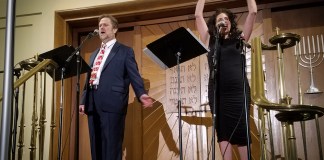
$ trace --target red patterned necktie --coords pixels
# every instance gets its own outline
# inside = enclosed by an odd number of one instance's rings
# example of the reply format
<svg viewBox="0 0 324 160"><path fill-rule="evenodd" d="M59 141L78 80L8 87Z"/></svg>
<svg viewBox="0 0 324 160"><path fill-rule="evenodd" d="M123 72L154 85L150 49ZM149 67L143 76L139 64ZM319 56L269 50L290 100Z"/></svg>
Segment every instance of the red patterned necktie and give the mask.
<svg viewBox="0 0 324 160"><path fill-rule="evenodd" d="M94 80L97 78L97 73L99 69L99 68L104 56L106 44L102 44L101 48L98 54L99 54L95 60L93 64L92 70L89 82L90 85L93 85Z"/></svg>

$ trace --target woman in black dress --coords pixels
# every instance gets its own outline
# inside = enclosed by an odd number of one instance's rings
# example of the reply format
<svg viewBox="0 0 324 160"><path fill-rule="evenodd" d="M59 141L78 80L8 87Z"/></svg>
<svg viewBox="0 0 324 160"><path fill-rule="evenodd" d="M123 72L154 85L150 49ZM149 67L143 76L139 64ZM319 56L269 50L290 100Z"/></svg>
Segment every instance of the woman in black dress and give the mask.
<svg viewBox="0 0 324 160"><path fill-rule="evenodd" d="M245 104L249 108L250 100L250 91L248 82L246 76L243 79L243 70L245 66L243 66L245 58L242 54L242 39L248 42L252 31L257 11L255 0L247 0L248 8L249 12L244 25L243 32L238 29L235 20L235 15L230 11L226 9L217 9L214 15L210 17L207 23L205 21L203 15L205 0L198 0L195 13L196 20L196 24L200 37L204 44L209 46L210 51L208 54L208 62L210 70L210 75L208 89L209 105L211 106L211 110L213 111L214 89L213 57L215 49L215 44L219 44L217 49L216 82L216 109L216 128L217 136L223 158L231 160L232 158L232 145L238 145L241 160L247 159L247 144L246 127L244 110ZM244 84L246 85L244 90ZM246 91L246 97L244 91Z"/></svg>

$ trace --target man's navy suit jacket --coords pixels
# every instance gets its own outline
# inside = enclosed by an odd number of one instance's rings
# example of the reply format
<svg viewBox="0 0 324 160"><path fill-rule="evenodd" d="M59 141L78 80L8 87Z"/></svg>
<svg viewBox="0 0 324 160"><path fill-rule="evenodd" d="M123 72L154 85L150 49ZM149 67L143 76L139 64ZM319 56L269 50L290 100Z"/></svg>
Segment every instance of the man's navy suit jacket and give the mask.
<svg viewBox="0 0 324 160"><path fill-rule="evenodd" d="M94 110L93 102L95 102L96 110L106 112L111 112L123 114L126 114L127 110L128 101L129 93L129 85L131 84L138 98L145 93L143 81L139 73L133 49L118 42L116 42L113 47L106 60L102 70L97 90L93 92L93 97L89 95L89 80L91 72L87 73L87 77L84 89L82 95L80 104L85 104L85 113L88 113ZM92 68L95 58L99 51L98 49L94 52L93 52L90 58L90 67Z"/></svg>

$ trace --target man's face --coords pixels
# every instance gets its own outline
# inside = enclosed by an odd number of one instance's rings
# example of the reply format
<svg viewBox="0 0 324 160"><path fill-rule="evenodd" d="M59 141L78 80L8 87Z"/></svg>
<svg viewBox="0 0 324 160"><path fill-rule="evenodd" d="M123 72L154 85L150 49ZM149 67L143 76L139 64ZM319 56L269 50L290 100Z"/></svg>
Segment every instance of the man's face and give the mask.
<svg viewBox="0 0 324 160"><path fill-rule="evenodd" d="M99 23L99 36L102 41L103 42L105 43L115 38L115 35L118 29L113 27L113 26L110 19L106 17L104 18L102 18Z"/></svg>

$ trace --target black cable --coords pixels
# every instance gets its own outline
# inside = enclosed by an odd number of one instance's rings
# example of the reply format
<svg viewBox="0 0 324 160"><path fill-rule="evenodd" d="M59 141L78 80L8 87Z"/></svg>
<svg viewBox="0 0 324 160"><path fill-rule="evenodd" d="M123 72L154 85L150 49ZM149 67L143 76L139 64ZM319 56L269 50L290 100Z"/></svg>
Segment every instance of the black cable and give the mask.
<svg viewBox="0 0 324 160"><path fill-rule="evenodd" d="M246 76L246 58L245 56L247 47L248 47L244 41L244 39L240 39L240 44L242 48L243 54L241 55L242 59L242 69L243 83L244 101L245 117L246 129L247 147L247 152L248 160L252 159L251 158L251 146L250 141L251 143L250 135L249 118L249 112L248 114L249 108L249 104L247 102L248 99L247 94L247 84L248 84Z"/></svg>
<svg viewBox="0 0 324 160"><path fill-rule="evenodd" d="M93 37L94 36L98 35L98 29L97 29L87 35L87 36L75 50L70 56L70 57L67 58L65 62L65 65L70 62L75 55L78 56L77 59L80 58L80 51L85 41ZM77 90L76 104L77 106L72 108L74 108L70 121L70 124L68 133L72 134L71 133L71 129L72 123L71 125L74 115L75 111L76 113L76 108L78 108L79 102L80 87L79 84L79 77L77 77L77 86L76 90ZM76 129L75 133L77 138L76 137L76 142L75 146L76 148L76 152L79 152L78 144L79 138L79 117L76 118L76 123L77 123L75 127ZM80 64L79 69L77 66L77 72L79 75L76 76L80 76L79 72L80 73L82 70L82 62L80 59L79 62L76 62ZM62 155L63 155L65 147L67 143L67 141L69 137L69 135L68 135L66 140L64 144L62 150L63 148ZM78 158L79 154L80 153L76 153L75 155L76 157L74 158Z"/></svg>
<svg viewBox="0 0 324 160"><path fill-rule="evenodd" d="M67 135L69 136L67 136L62 149L62 154L60 155L63 155L67 142L69 139L69 137L71 133L71 130L72 123L75 111L75 107L72 113L72 115L70 119L70 125L68 131L69 134L70 132L70 134Z"/></svg>
<svg viewBox="0 0 324 160"><path fill-rule="evenodd" d="M222 155L222 156L224 160L224 156L227 150L229 144L232 138L232 137L234 134L241 120L243 113L244 109L242 106L242 109L240 117L235 127L232 132L227 144L223 154Z"/></svg>
<svg viewBox="0 0 324 160"><path fill-rule="evenodd" d="M243 111L244 108L242 108L242 111L239 119L235 127L232 132L227 144L224 152L222 155L223 160L224 158L224 156L228 147L229 143L237 128L241 120L243 113L244 109ZM207 156L208 155L207 157L209 157L210 153L212 147L210 146L208 150Z"/></svg>
<svg viewBox="0 0 324 160"><path fill-rule="evenodd" d="M73 107L74 109L72 113L71 119L70 120L70 124L69 128L68 133L70 133L67 137L65 142L64 143L62 150L62 155L63 155L67 142L68 139L71 133L71 129L72 123L74 116L75 111L76 113L75 109L80 106L76 106L78 107ZM83 64L81 60L80 63L81 68L80 66L80 71L81 73L82 64ZM78 123L77 125L79 125ZM77 145L76 147L78 147Z"/></svg>

